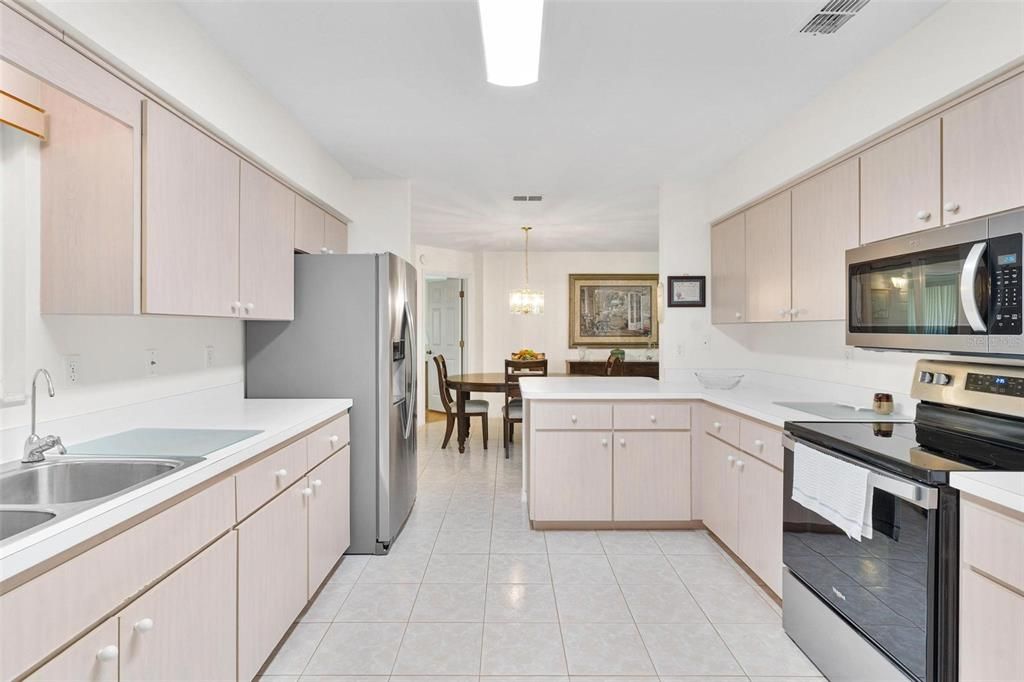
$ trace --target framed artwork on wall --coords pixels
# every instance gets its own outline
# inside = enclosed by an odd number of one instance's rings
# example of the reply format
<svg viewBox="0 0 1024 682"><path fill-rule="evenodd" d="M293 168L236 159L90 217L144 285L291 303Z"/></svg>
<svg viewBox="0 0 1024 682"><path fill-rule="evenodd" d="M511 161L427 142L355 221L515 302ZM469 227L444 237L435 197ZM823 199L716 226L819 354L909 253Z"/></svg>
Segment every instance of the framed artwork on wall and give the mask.
<svg viewBox="0 0 1024 682"><path fill-rule="evenodd" d="M668 276L668 307L706 307L706 276Z"/></svg>
<svg viewBox="0 0 1024 682"><path fill-rule="evenodd" d="M569 279L569 345L573 348L583 346L599 348L608 347L658 347L658 318L655 308L657 299L658 274L570 274Z"/></svg>

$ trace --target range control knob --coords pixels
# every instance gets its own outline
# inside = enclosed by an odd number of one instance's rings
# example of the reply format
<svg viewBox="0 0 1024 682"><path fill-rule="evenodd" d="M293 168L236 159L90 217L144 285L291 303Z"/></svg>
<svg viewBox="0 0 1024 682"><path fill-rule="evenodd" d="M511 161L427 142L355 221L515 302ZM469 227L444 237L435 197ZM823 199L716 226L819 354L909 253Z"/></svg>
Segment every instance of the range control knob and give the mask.
<svg viewBox="0 0 1024 682"><path fill-rule="evenodd" d="M948 385L952 382L952 378L950 375L942 373L936 373L934 376L934 383L938 385Z"/></svg>
<svg viewBox="0 0 1024 682"><path fill-rule="evenodd" d="M923 371L919 375L919 383L933 383L934 379L933 372Z"/></svg>

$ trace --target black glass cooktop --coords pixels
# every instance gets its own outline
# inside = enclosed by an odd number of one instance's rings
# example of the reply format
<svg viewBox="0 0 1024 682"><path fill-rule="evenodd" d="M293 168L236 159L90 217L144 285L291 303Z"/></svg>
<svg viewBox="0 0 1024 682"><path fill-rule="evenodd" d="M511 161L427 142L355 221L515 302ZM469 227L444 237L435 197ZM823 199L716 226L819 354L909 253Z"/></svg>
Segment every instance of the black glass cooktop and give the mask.
<svg viewBox="0 0 1024 682"><path fill-rule="evenodd" d="M785 429L795 438L865 461L886 470L928 483L947 483L949 472L982 470L1024 471L1024 439L1019 437L1018 429L1024 429L1024 423L1014 420L993 422L990 417L938 408L941 412L927 408L918 411L918 420L910 423L830 422L786 422Z"/></svg>

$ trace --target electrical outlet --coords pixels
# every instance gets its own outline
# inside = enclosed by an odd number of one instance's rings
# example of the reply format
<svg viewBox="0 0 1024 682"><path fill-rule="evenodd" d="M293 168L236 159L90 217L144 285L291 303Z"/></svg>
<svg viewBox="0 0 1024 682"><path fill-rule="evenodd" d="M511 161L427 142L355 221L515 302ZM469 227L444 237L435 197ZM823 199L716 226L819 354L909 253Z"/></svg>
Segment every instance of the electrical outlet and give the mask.
<svg viewBox="0 0 1024 682"><path fill-rule="evenodd" d="M81 379L81 360L79 355L68 355L64 357L65 381L67 385L77 385Z"/></svg>
<svg viewBox="0 0 1024 682"><path fill-rule="evenodd" d="M209 345L204 347L204 367L209 368L213 367L215 362L215 357L214 346Z"/></svg>
<svg viewBox="0 0 1024 682"><path fill-rule="evenodd" d="M146 366L145 364L146 376L153 377L159 375L159 353L157 349L147 349L145 352Z"/></svg>

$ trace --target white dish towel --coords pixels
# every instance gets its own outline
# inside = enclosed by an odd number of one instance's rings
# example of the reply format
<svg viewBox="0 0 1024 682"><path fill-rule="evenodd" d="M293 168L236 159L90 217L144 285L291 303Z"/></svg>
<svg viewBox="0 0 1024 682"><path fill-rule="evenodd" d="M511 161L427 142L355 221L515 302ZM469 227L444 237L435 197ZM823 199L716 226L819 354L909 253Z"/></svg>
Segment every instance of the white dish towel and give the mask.
<svg viewBox="0 0 1024 682"><path fill-rule="evenodd" d="M798 442L794 449L793 500L840 528L852 539L872 538L871 513L873 498L873 488L869 484L870 470L825 454Z"/></svg>

